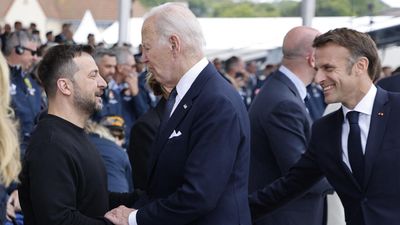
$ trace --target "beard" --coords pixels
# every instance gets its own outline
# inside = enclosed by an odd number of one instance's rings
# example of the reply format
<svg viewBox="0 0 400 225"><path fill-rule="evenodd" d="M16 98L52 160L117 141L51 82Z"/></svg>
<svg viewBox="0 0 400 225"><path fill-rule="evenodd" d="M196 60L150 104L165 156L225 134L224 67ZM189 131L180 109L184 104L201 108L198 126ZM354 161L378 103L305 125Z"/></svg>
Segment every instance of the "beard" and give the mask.
<svg viewBox="0 0 400 225"><path fill-rule="evenodd" d="M80 88L77 88L75 89L74 102L75 105L80 111L89 115L93 115L94 113L99 112L102 108L103 105L100 103L101 104L97 104L96 99L95 97L91 98L88 97L83 95Z"/></svg>

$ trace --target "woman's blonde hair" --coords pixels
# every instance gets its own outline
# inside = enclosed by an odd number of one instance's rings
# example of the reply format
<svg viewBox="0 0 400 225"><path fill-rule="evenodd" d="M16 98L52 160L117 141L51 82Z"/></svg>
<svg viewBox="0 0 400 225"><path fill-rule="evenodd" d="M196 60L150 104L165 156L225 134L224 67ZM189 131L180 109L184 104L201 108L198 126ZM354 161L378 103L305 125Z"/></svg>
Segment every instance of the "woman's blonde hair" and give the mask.
<svg viewBox="0 0 400 225"><path fill-rule="evenodd" d="M0 120L0 182L6 186L7 186L13 181L18 181L18 175L21 169L20 156L17 128L16 127L16 123L14 119L14 113L10 106L9 77L9 70L3 55L0 53Z"/></svg>
<svg viewBox="0 0 400 225"><path fill-rule="evenodd" d="M112 141L115 142L115 137L113 137L109 130L105 127L98 123L92 120L88 120L85 125L84 129L89 135L89 133L93 133L97 134L102 138L104 138Z"/></svg>

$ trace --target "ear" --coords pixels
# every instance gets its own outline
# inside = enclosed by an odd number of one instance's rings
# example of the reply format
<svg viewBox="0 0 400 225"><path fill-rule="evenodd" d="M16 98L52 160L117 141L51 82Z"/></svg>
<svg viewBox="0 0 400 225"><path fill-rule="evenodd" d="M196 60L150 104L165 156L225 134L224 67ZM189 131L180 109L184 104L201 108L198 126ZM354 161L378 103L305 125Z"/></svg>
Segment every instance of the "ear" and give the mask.
<svg viewBox="0 0 400 225"><path fill-rule="evenodd" d="M72 91L72 82L68 79L65 78L61 78L57 80L57 87L60 92L64 95L70 96L72 92L71 89Z"/></svg>
<svg viewBox="0 0 400 225"><path fill-rule="evenodd" d="M180 50L181 44L180 46L181 41L179 37L176 35L172 35L169 37L169 41L173 55L177 55L175 54L181 51Z"/></svg>
<svg viewBox="0 0 400 225"><path fill-rule="evenodd" d="M311 52L306 58L308 63L310 67L315 68L315 59L314 52Z"/></svg>
<svg viewBox="0 0 400 225"><path fill-rule="evenodd" d="M368 70L369 60L365 57L360 57L357 61L355 66L356 74L364 74L364 73L368 74Z"/></svg>

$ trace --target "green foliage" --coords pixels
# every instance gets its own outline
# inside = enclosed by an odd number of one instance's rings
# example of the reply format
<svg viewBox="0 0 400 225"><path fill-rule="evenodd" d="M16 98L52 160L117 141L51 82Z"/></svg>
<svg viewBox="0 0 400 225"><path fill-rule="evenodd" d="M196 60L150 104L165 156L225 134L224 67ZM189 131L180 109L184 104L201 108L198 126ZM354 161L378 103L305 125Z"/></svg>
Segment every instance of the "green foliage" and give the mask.
<svg viewBox="0 0 400 225"><path fill-rule="evenodd" d="M202 16L211 14L212 7L211 9L210 5L210 2L212 1L206 0L193 0L189 2L189 7L196 16Z"/></svg>
<svg viewBox="0 0 400 225"><path fill-rule="evenodd" d="M216 17L275 17L280 16L279 9L271 4L264 3L262 4L257 4L249 2L241 2L237 3L227 2L220 2L214 4L213 12L211 16Z"/></svg>
<svg viewBox="0 0 400 225"><path fill-rule="evenodd" d="M280 16L285 17L296 17L301 16L301 4L300 2L284 0L285 1L283 1L276 3L276 7L278 8L280 12Z"/></svg>
<svg viewBox="0 0 400 225"><path fill-rule="evenodd" d="M301 2L290 0L275 1L271 3L255 3L249 0L187 0L190 8L196 16L201 17L280 17L296 17L301 16ZM383 9L388 8L379 0L316 0L316 16L361 16L376 15ZM171 0L140 0L142 4L148 7L152 7L169 1Z"/></svg>
<svg viewBox="0 0 400 225"><path fill-rule="evenodd" d="M318 16L348 16L352 14L352 9L349 0L328 0L330 1L322 0L317 0L316 5L316 11L315 15Z"/></svg>
<svg viewBox="0 0 400 225"><path fill-rule="evenodd" d="M379 0L328 0L330 1L324 0L317 0L316 16L370 16L375 15L379 12L387 7Z"/></svg>
<svg viewBox="0 0 400 225"><path fill-rule="evenodd" d="M354 12L353 14L359 16L366 16L375 15L384 9L389 8L379 0L350 0L350 3L352 8Z"/></svg>
<svg viewBox="0 0 400 225"><path fill-rule="evenodd" d="M166 0L140 0L140 1L144 6L149 7L153 7L170 1Z"/></svg>

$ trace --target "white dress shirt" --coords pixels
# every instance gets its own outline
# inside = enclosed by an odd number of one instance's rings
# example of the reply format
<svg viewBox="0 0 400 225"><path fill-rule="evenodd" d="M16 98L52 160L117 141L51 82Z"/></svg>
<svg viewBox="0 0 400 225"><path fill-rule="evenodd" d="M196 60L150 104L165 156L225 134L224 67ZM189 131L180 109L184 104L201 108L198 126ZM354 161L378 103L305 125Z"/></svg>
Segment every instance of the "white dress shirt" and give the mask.
<svg viewBox="0 0 400 225"><path fill-rule="evenodd" d="M173 108L172 108L170 116L172 115L178 105L192 85L200 73L208 64L208 60L204 57L183 75L176 86L177 95L176 98Z"/></svg>
<svg viewBox="0 0 400 225"><path fill-rule="evenodd" d="M359 121L358 121L360 128L361 138L361 142L363 153L365 155L366 144L368 136L369 128L370 128L371 116L374 102L377 91L377 88L372 84L371 87L367 93L355 107L353 110L349 109L342 105L343 114L344 116L344 120L342 126L342 135L341 139L342 145L342 156L343 160L350 170L351 172L351 168L348 155L348 150L347 146L349 131L350 129L348 120L346 118L346 114L350 111L355 111L359 112Z"/></svg>
<svg viewBox="0 0 400 225"><path fill-rule="evenodd" d="M204 57L183 75L176 86L177 95L176 98L173 108L172 108L170 116L172 115L178 105L190 88L193 83L200 73L208 64L208 60ZM129 225L138 225L136 219L137 209L129 214L128 221Z"/></svg>

